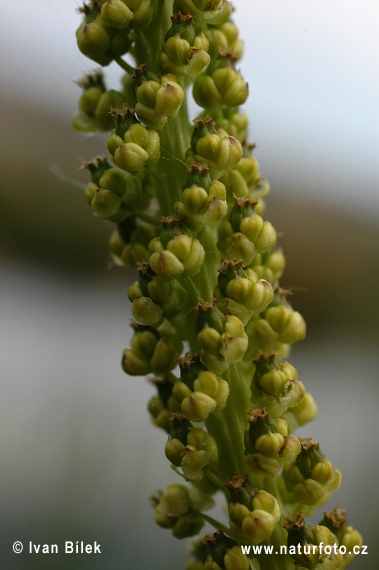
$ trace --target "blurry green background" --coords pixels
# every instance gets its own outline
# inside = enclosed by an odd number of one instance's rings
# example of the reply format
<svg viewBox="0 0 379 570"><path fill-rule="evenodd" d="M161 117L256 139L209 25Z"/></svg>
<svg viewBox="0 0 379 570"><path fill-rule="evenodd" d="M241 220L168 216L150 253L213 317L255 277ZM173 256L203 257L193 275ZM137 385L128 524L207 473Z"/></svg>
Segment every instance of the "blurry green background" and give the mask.
<svg viewBox="0 0 379 570"><path fill-rule="evenodd" d="M105 152L105 137L83 138L70 129L71 116L76 108L79 90L72 80L94 67L76 51L74 31L79 21L75 1L52 0L29 3L17 0L4 4L3 50L0 54L1 77L0 118L2 127L1 176L1 359L0 445L3 459L0 483L0 550L2 568L183 569L186 547L154 524L148 498L154 490L176 480L163 454L165 435L152 427L145 406L153 391L145 379L125 377L120 367L121 351L128 346L130 312L126 292L134 275L125 269L111 268L106 244L112 226L94 219L78 188L60 180L50 171L53 164L66 175L86 183L87 174L78 170L80 157L87 159ZM293 305L304 314L308 325L308 339L294 348L291 358L302 380L319 402L319 416L312 425L303 427L300 433L320 440L322 450L344 473L343 489L326 506L348 508L348 520L362 532L369 555L355 561L352 568L377 568L378 442L378 235L378 100L377 11L372 0L334 2L315 7L296 0L270 0L262 7L238 0L236 18L247 47L242 69L252 91L246 109L251 121L251 139L257 143L256 157L272 186L265 215L282 235L280 241L287 258L287 269L281 285L294 288ZM101 555L15 555L11 545L15 542L56 543L62 553L65 540L101 543ZM120 74L112 65L107 73L113 83Z"/></svg>

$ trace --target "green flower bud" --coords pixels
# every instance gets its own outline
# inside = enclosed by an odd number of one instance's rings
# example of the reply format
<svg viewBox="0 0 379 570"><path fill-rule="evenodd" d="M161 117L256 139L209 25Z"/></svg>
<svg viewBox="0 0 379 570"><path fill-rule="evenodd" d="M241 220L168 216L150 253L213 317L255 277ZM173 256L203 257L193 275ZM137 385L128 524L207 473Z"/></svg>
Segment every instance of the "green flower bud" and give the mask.
<svg viewBox="0 0 379 570"><path fill-rule="evenodd" d="M221 267L219 270L218 287L215 291L215 295L220 301L218 305L220 309L224 314L228 314L236 316L246 325L253 314L257 315L266 309L273 299L274 294L271 285L267 282L263 280L259 280L257 274L250 269L242 270L243 261L239 259L232 260L223 260Z"/></svg>
<svg viewBox="0 0 379 570"><path fill-rule="evenodd" d="M220 374L226 370L231 363L238 362L246 352L248 341L242 322L237 317L228 315L224 316L216 305L217 300L214 299L210 302L201 301L194 310L198 313L197 322L198 340L201 351L200 356L201 362L215 374Z"/></svg>
<svg viewBox="0 0 379 570"><path fill-rule="evenodd" d="M191 512L192 505L188 488L182 485L174 484L168 486L163 494L156 495L152 498L152 502L155 509L154 517L156 522L164 528L173 528L173 535L177 538L186 538L198 534L204 524L204 520L200 517Z"/></svg>
<svg viewBox="0 0 379 570"><path fill-rule="evenodd" d="M84 6L80 10L84 15L84 22L78 29L76 33L78 47L82 53L102 66L106 66L111 62L113 58L122 55L130 48L131 42L127 34L122 30L120 31L105 24L102 18L102 9L111 18L112 13L115 22L119 24L124 22L122 15L119 9L121 0L109 0L102 8L99 0L92 0L90 4Z"/></svg>
<svg viewBox="0 0 379 570"><path fill-rule="evenodd" d="M172 17L172 27L167 33L163 45L163 50L160 54L160 61L164 71L175 74L180 80L184 75L193 76L197 76L210 61L210 57L207 53L209 43L202 31L197 35L192 21L192 17L189 13L185 14L179 12Z"/></svg>
<svg viewBox="0 0 379 570"><path fill-rule="evenodd" d="M274 496L264 491L257 492L255 488L249 483L247 475L242 478L237 473L232 480L227 482L226 487L230 492L229 515L229 522L235 536L239 536L257 545L270 537L281 515L281 508L279 503Z"/></svg>
<svg viewBox="0 0 379 570"><path fill-rule="evenodd" d="M205 72L196 78L193 89L193 97L198 105L205 108L212 108L235 107L244 104L249 93L247 84L240 73L235 70L234 65L237 58L233 53L225 50L220 52L218 58L212 61Z"/></svg>
<svg viewBox="0 0 379 570"><path fill-rule="evenodd" d="M214 534L205 536L205 540L210 550L210 554L206 560L203 570L258 570L259 566L256 566L253 561L249 560L247 556L243 554L240 546L232 539L223 534L222 530L218 530Z"/></svg>
<svg viewBox="0 0 379 570"><path fill-rule="evenodd" d="M181 350L181 344L176 337L162 335L166 333L159 332L151 328L132 323L135 333L131 343L131 348L124 350L122 360L122 367L125 372L130 375L141 375L154 372L158 374L167 372L175 367L175 354Z"/></svg>
<svg viewBox="0 0 379 570"><path fill-rule="evenodd" d="M184 98L184 93L177 80L176 76L169 74L162 75L160 78L148 70L147 65L142 65L134 70L134 77L136 81L136 92L137 102L135 108L138 118L148 127L159 130L163 128L169 118L177 116Z"/></svg>
<svg viewBox="0 0 379 570"><path fill-rule="evenodd" d="M323 569L330 570L336 570L341 567L343 560L343 556L338 550L338 542L334 534L326 527L315 525L312 528L304 519L300 511L295 522L287 518L284 527L288 533L287 545L290 556L295 560L295 564L314 570L319 570Z"/></svg>
<svg viewBox="0 0 379 570"><path fill-rule="evenodd" d="M209 41L209 53L212 59L216 59L221 51L231 51L239 61L243 54L243 43L238 37L239 32L237 26L230 20L229 20L216 27L208 28L205 33Z"/></svg>
<svg viewBox="0 0 379 570"><path fill-rule="evenodd" d="M152 236L151 231L145 226L137 226L135 218L132 215L122 222L118 224L117 229L111 236L109 244L115 263L119 265L125 265L135 267L137 263L147 261L149 257L148 245Z"/></svg>
<svg viewBox="0 0 379 570"><path fill-rule="evenodd" d="M163 429L167 432L171 434L171 426L170 421L172 414L180 412L180 406L172 395L173 381L175 381L175 377L171 375L166 375L161 378L157 378L151 381L156 387L158 392L157 396L153 396L149 401L148 405L148 409L153 421L154 425Z"/></svg>
<svg viewBox="0 0 379 570"><path fill-rule="evenodd" d="M209 173L212 165L205 163L199 163L195 162L187 169L188 177L183 186L182 201L175 204L175 208L178 216L186 219L186 223L194 230L198 231L207 225L214 225L220 221L227 213L228 208L225 200L226 194L224 185L220 182L216 180L211 180Z"/></svg>
<svg viewBox="0 0 379 570"><path fill-rule="evenodd" d="M182 411L186 418L192 421L204 421L213 412L218 412L225 408L229 392L229 387L228 383L211 372L207 370L203 370L198 357L198 353L187 353L184 359L177 359L177 363L180 365L181 369L186 371L182 373L181 379L177 381L173 388L173 395L181 405Z"/></svg>
<svg viewBox="0 0 379 570"><path fill-rule="evenodd" d="M276 242L276 232L272 225L268 222L264 222L262 218L253 211L256 203L247 198L239 198L235 197L235 205L230 214L229 218L229 222L223 222L220 229L219 248L226 254L229 259L236 258L242 259L245 265L249 265L258 253L261 253L273 246Z"/></svg>
<svg viewBox="0 0 379 570"><path fill-rule="evenodd" d="M301 400L304 396L305 392L304 384L297 380L297 372L295 368L286 361L277 363L275 360L275 353L261 354L254 360L255 370L251 387L253 400L257 405L264 406L271 415L280 416L289 408L294 408Z"/></svg>
<svg viewBox="0 0 379 570"><path fill-rule="evenodd" d="M157 132L144 126L138 122L134 115L134 111L130 109L128 105L124 105L122 109L111 109L116 121L116 126L107 142L108 149L110 153L112 161L120 168L134 175L144 167L155 163L159 160L160 154L160 139Z"/></svg>
<svg viewBox="0 0 379 570"><path fill-rule="evenodd" d="M174 5L174 13L180 10L184 13L190 13L193 17L196 23L200 25L207 24L215 25L224 22L230 15L232 11L232 5L226 0L175 0Z"/></svg>
<svg viewBox="0 0 379 570"><path fill-rule="evenodd" d="M291 344L305 338L306 330L306 325L304 320L300 313L293 311L292 307L287 304L282 304L278 306L271 307L266 311L265 318L272 328L278 335L278 339L282 342Z"/></svg>
<svg viewBox="0 0 379 570"><path fill-rule="evenodd" d="M175 466L180 467L186 480L198 484L203 476L203 469L207 466L216 462L218 457L217 445L213 437L204 430L200 428L194 428L192 425L185 417L178 414L173 414L171 421L172 427L171 438L167 443L165 449L166 456Z"/></svg>
<svg viewBox="0 0 379 570"><path fill-rule="evenodd" d="M123 0L108 0L103 3L101 10L101 18L104 25L113 28L120 29L124 29L128 27L132 21L134 17L133 13Z"/></svg>
<svg viewBox="0 0 379 570"><path fill-rule="evenodd" d="M309 392L305 392L304 395L298 404L298 405L288 410L284 416L289 426L289 431L292 432L299 426L301 426L313 420L317 415L318 407L317 409L317 404L313 396Z"/></svg>
<svg viewBox="0 0 379 570"><path fill-rule="evenodd" d="M212 116L216 124L230 135L237 139L240 143L246 147L245 143L247 139L248 135L247 129L248 125L248 117L243 113L238 112L238 108L233 108L227 107L222 109L212 109ZM201 116L202 118L206 118L206 111Z"/></svg>
<svg viewBox="0 0 379 570"><path fill-rule="evenodd" d="M253 474L266 477L274 477L279 471L283 465L291 464L300 452L301 448L298 438L291 435L287 435L287 423L283 420L277 419L275 422L264 409L248 410L248 421L249 425L246 429L244 438L245 444L246 463L249 469Z"/></svg>
<svg viewBox="0 0 379 570"><path fill-rule="evenodd" d="M319 506L325 502L333 492L337 491L340 486L342 478L341 474L337 468L333 467L321 452L318 443L309 438L304 439L299 438L301 446L301 452L297 457L294 463L289 463L284 466L283 475L287 490L292 494L294 501L305 505L314 506Z"/></svg>
<svg viewBox="0 0 379 570"><path fill-rule="evenodd" d="M181 274L192 276L199 272L204 261L205 257L205 251L199 240L190 238L189 236L182 233L179 224L183 221L175 216L162 217L163 226L160 233L160 237L150 242L149 250L152 254L150 258L150 265L153 270L159 277L169 280L177 278Z"/></svg>
<svg viewBox="0 0 379 570"><path fill-rule="evenodd" d="M258 274L259 278L265 279L273 285L282 275L285 268L285 257L281 249L275 249L273 246L261 254L257 254L250 267Z"/></svg>
<svg viewBox="0 0 379 570"><path fill-rule="evenodd" d="M111 129L113 124L113 120L110 114L110 106L119 106L123 104L124 98L122 94L114 90L107 91L104 83L102 74L98 72L88 75L76 83L84 89L79 100L79 112L75 113L72 120L72 125L74 129L80 132L88 132L107 131Z"/></svg>
<svg viewBox="0 0 379 570"><path fill-rule="evenodd" d="M238 140L228 135L228 133L219 127L216 128L213 119L209 117L205 119L195 119L195 126L191 140L191 148L194 159L199 162L211 162L215 172L220 172L234 167L242 157L242 146ZM187 158L191 159L190 154Z"/></svg>

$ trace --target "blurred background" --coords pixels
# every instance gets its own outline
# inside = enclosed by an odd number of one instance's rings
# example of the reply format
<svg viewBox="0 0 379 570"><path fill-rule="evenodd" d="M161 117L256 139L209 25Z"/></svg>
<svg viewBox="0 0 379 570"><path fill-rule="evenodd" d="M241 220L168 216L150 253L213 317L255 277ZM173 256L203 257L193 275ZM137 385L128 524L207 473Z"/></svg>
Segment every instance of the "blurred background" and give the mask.
<svg viewBox="0 0 379 570"><path fill-rule="evenodd" d="M123 269L110 267L107 246L111 227L93 217L80 189L54 176L52 169L83 183L88 177L79 170L80 157L88 159L105 152L105 137L83 138L70 129L71 116L76 109L80 90L73 81L95 66L77 51L74 33L80 21L75 0L3 1L0 113L3 137L0 245L2 293L0 439L3 460L0 483L0 549L4 569L65 568L184 569L185 545L154 524L148 498L153 491L177 480L163 454L165 435L152 427L145 406L153 392L146 379L125 377L120 367L121 351L129 345L129 304L126 293L134 275ZM320 440L322 450L344 473L343 489L326 506L347 508L349 521L362 532L369 555L355 561L352 568L377 568L378 442L378 300L379 112L378 7L375 0L339 0L311 3L295 0L237 1L235 17L246 45L241 68L252 92L245 107L251 123L250 133L263 174L272 184L266 216L282 234L281 243L287 258L287 269L281 284L294 288L293 306L304 314L308 325L308 338L293 349L291 359L306 386L319 402L319 417L300 434ZM61 551L65 540L102 543L101 555L45 556L12 553L12 545L14 541L58 544ZM113 65L105 72L111 86L116 87L120 72Z"/></svg>

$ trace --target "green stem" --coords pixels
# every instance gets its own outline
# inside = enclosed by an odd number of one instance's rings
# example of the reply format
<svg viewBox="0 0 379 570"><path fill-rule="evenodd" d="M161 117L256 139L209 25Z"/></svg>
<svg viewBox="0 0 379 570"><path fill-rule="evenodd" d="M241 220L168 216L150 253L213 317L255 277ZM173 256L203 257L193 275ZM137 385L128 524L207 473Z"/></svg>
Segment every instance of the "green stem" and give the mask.
<svg viewBox="0 0 379 570"><path fill-rule="evenodd" d="M134 71L133 67L124 60L119 56L117 57L115 57L114 60L124 71L130 74L132 74Z"/></svg>
<svg viewBox="0 0 379 570"><path fill-rule="evenodd" d="M193 511L195 512L193 513L202 518L217 529L221 529L225 534L231 534L231 528L227 527L212 517L203 513L198 511Z"/></svg>

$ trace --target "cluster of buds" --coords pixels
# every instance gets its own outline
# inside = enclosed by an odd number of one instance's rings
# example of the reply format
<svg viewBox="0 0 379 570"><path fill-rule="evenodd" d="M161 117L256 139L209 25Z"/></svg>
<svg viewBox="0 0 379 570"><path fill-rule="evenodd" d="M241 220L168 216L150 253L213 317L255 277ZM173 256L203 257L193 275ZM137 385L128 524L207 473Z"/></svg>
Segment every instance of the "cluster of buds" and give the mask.
<svg viewBox="0 0 379 570"><path fill-rule="evenodd" d="M101 12L101 18L105 26L122 30L132 26L136 28L142 27L148 24L151 18L151 0L101 0L102 5Z"/></svg>
<svg viewBox="0 0 379 570"><path fill-rule="evenodd" d="M174 5L174 12L180 10L185 13L190 13L193 17L196 23L200 25L207 24L216 25L221 23L228 19L232 11L232 5L226 0L175 0Z"/></svg>
<svg viewBox="0 0 379 570"><path fill-rule="evenodd" d="M299 439L293 435L288 435L288 427L286 421L280 418L272 419L265 409L248 410L248 426L245 431L245 445L246 463L250 471L254 475L270 478L275 477L283 466L288 466L292 467L295 459L301 451L301 447Z"/></svg>
<svg viewBox="0 0 379 570"><path fill-rule="evenodd" d="M181 201L176 202L175 207L178 216L184 218L190 229L198 231L209 225L212 226L221 221L227 213L226 193L225 186L219 181L211 179L209 172L212 166L210 163L201 163L195 162L186 169L188 175L183 185L183 189Z"/></svg>
<svg viewBox="0 0 379 570"><path fill-rule="evenodd" d="M193 96L197 104L201 107L208 109L230 107L234 107L244 104L249 94L248 86L240 72L235 69L235 62L239 59L233 52L225 50L220 50L217 59L215 59L208 65L207 70L196 78L193 89Z"/></svg>
<svg viewBox="0 0 379 570"><path fill-rule="evenodd" d="M112 254L113 260L116 265L123 265L136 268L137 263L141 263L149 259L148 245L153 237L152 233L148 227L143 225L137 225L136 217L130 216L123 222L117 224L117 228L112 234L109 241L109 246Z"/></svg>
<svg viewBox="0 0 379 570"><path fill-rule="evenodd" d="M233 53L236 59L241 59L243 52L243 44L239 37L239 33L238 28L232 20L228 19L228 20L216 26L208 27L205 33L209 41L209 53L212 59L216 59L221 51L228 51Z"/></svg>
<svg viewBox="0 0 379 570"><path fill-rule="evenodd" d="M220 250L229 259L238 258L242 259L245 266L249 266L257 254L264 252L276 243L276 233L274 228L271 223L262 219L255 211L256 201L252 201L248 198L240 198L234 197L235 204L230 213L228 221L223 221L220 226L218 246Z"/></svg>
<svg viewBox="0 0 379 570"><path fill-rule="evenodd" d="M205 421L211 413L216 413L222 411L226 405L229 393L229 385L226 380L216 376L214 373L208 370L201 364L198 353L189 352L182 358L177 358L176 361L180 368L181 373L180 378L175 384L172 391L173 395L180 404L182 412L189 421L194 422Z"/></svg>
<svg viewBox="0 0 379 570"><path fill-rule="evenodd" d="M288 362L284 361L280 362L276 362L274 352L266 354L261 354L252 362L256 365L251 386L252 396L253 401L266 410L271 416L276 417L281 416L290 408L296 408L304 398L305 390L303 383L298 380L297 370Z"/></svg>
<svg viewBox="0 0 379 570"><path fill-rule="evenodd" d="M171 373L169 373L160 377L152 379L152 383L157 387L157 395L152 397L149 401L148 406L148 410L151 416L154 425L163 429L169 434L171 433L171 425L170 421L173 413L180 413L180 406L172 394L173 387L176 377Z"/></svg>
<svg viewBox="0 0 379 570"><path fill-rule="evenodd" d="M303 396L297 405L289 409L283 414L283 418L287 421L289 432L293 432L297 427L302 426L316 418L318 410L317 404L313 396L308 392L306 390Z"/></svg>
<svg viewBox="0 0 379 570"><path fill-rule="evenodd" d="M203 469L217 462L218 458L218 451L216 442L212 436L202 428L193 427L191 422L183 415L177 414L173 414L171 418L171 436L165 447L165 453L168 460L176 467L180 467L186 480L195 483L199 483L203 477Z"/></svg>
<svg viewBox="0 0 379 570"><path fill-rule="evenodd" d="M258 274L259 278L267 280L269 283L274 284L279 280L283 273L285 268L285 257L281 249L273 246L267 249L264 253L258 253L251 264L251 268Z"/></svg>
<svg viewBox="0 0 379 570"><path fill-rule="evenodd" d="M362 538L359 532L351 527L347 527L346 512L335 507L333 511L324 513L324 517L320 523L312 527L304 520L301 510L297 515L296 520L286 519L284 527L288 533L287 543L289 552L297 565L312 570L343 570L349 565L359 551L362 545Z"/></svg>
<svg viewBox="0 0 379 570"><path fill-rule="evenodd" d="M183 305L187 297L187 291L175 280L167 281L160 278L153 272L148 262L137 265L139 272L139 279L129 288L128 297L132 304L131 308L133 316L137 323L147 326L159 326L162 322L163 318L175 317L181 313Z"/></svg>
<svg viewBox="0 0 379 570"><path fill-rule="evenodd" d="M240 361L244 355L248 345L248 341L243 324L239 318L231 315L224 315L217 306L217 299L213 299L209 302L201 301L194 310L198 313L196 326L198 343L200 348L200 361L215 374L221 374L232 364Z"/></svg>
<svg viewBox="0 0 379 570"><path fill-rule="evenodd" d="M288 492L291 494L292 502L313 507L317 507L323 504L329 499L330 495L338 490L342 481L342 476L339 470L330 463L319 448L319 443L309 438L299 438L300 448L300 453L298 453L295 461L284 464L283 471L283 479Z"/></svg>
<svg viewBox="0 0 379 570"><path fill-rule="evenodd" d="M132 174L138 173L142 168L156 163L160 157L160 138L157 132L142 125L135 117L134 110L130 109L128 105L124 105L121 109L112 109L112 113L115 118L115 128L112 132L108 140L107 145L112 162L123 170Z"/></svg>
<svg viewBox="0 0 379 570"><path fill-rule="evenodd" d="M134 70L133 77L136 83L136 96L137 102L135 106L135 111L139 119L148 127L158 130L163 128L169 118L173 118L178 114L184 99L184 92L179 84L176 76L172 74L165 74L160 77L151 71L146 64L142 64Z"/></svg>
<svg viewBox="0 0 379 570"><path fill-rule="evenodd" d="M229 506L228 506L230 526L233 532L234 536L239 537L240 540L245 539L254 544L258 544L270 538L281 516L281 506L277 499L269 493L263 490L258 490L253 487L249 481L247 475L240 477L237 473L231 481L226 482L226 487L230 494Z"/></svg>
<svg viewBox="0 0 379 570"><path fill-rule="evenodd" d="M225 131L231 136L235 138L242 144L247 140L248 134L247 130L249 122L246 114L239 112L237 108L231 107L233 108L228 108L212 110L212 117L217 125ZM203 118L206 118L206 111Z"/></svg>
<svg viewBox="0 0 379 570"><path fill-rule="evenodd" d="M243 153L241 143L221 128L216 126L213 118L207 117L208 118L195 120L195 127L191 139L191 147L187 154L187 161L191 164L196 161L202 163L206 163L210 162L212 165L212 174L216 177L225 170L234 168L242 157Z"/></svg>
<svg viewBox="0 0 379 570"><path fill-rule="evenodd" d="M111 167L108 163L106 159L96 158L96 159L83 165L83 168L87 168L90 172L92 181L86 186L84 194L87 202L90 204L94 214L99 217L117 223L122 223L129 219L131 214L140 208L144 208L149 203L150 199L148 194L142 192L140 180L131 177L125 173Z"/></svg>
<svg viewBox="0 0 379 570"><path fill-rule="evenodd" d="M218 300L218 308L226 315L232 315L238 317L245 327L253 315L258 315L267 308L273 299L274 294L271 284L264 280L258 278L257 274L249 268L243 269L244 262L240 259L234 259L232 260L222 260L222 264L219 269L218 284L214 291L214 295Z"/></svg>
<svg viewBox="0 0 379 570"><path fill-rule="evenodd" d="M151 267L156 274L163 279L168 280L175 279L181 275L192 276L197 274L200 270L205 258L205 252L203 247L198 239L194 239L185 233L182 226L185 220L176 216L171 216L167 217L162 217L162 227L158 236L152 240L149 245L150 258L149 262Z"/></svg>
<svg viewBox="0 0 379 570"><path fill-rule="evenodd" d="M207 557L203 567L206 570L259 570L260 566L256 561L250 559L242 552L241 548L236 541L226 535L220 530L211 535L207 535L204 540L205 540L208 546L210 553Z"/></svg>
<svg viewBox="0 0 379 570"><path fill-rule="evenodd" d="M114 14L116 6L117 16L120 12L117 9L117 4L123 4L126 6L122 0L110 0L103 3L99 0L91 0L90 4L85 4L80 10L84 16L84 21L79 27L76 33L78 47L83 54L97 63L103 66L109 65L113 59L125 54L129 49L131 45L131 41L128 34L125 34L123 29L117 26L108 24L111 19L114 24L118 16L111 18L110 11ZM103 13L107 16L105 22L103 18Z"/></svg>
<svg viewBox="0 0 379 570"><path fill-rule="evenodd" d="M210 63L210 56L207 54L209 45L208 40L202 31L197 32L193 23L193 19L190 13L182 14L180 11L172 17L172 25L165 37L162 51L160 55L160 62L164 71L173 74L179 79L186 75L192 77L196 76Z"/></svg>
<svg viewBox="0 0 379 570"><path fill-rule="evenodd" d="M291 292L278 288L275 292L273 301L263 313L257 317L253 317L247 326L246 330L249 340L249 348L246 355L250 358L255 358L260 352L267 353L274 350L277 359L284 358L288 355L290 349L290 345L304 339L306 334L306 324L301 314L293 309L287 300L287 295Z"/></svg>
<svg viewBox="0 0 379 570"><path fill-rule="evenodd" d="M363 539L360 533L351 526L348 526L346 516L346 510L340 509L336 506L331 512L324 511L324 518L320 521L319 526L327 527L337 538L340 546L339 550L343 555L343 563L342 568L346 568L346 566L352 562L356 555L356 553L361 551Z"/></svg>
<svg viewBox="0 0 379 570"><path fill-rule="evenodd" d="M165 327L165 323L157 330L151 327L145 326L132 322L131 326L134 330L134 335L131 341L131 347L123 351L122 362L122 367L125 372L130 375L135 376L145 375L150 373L161 374L167 373L175 367L175 356L182 348L180 340L172 332Z"/></svg>
<svg viewBox="0 0 379 570"><path fill-rule="evenodd" d="M220 179L226 186L228 203L232 205L234 197L241 198L248 198L253 201L264 198L270 192L270 186L267 180L265 180L259 172L259 166L257 161L251 153L255 146L254 144L247 144L246 141L242 141L243 156L234 168L223 173ZM262 209L264 203L260 200L256 206Z"/></svg>
<svg viewBox="0 0 379 570"><path fill-rule="evenodd" d="M89 132L108 131L112 128L114 122L110 114L110 107L120 107L124 102L124 98L123 94L115 90L111 90L107 91L103 79L101 71L88 75L77 82L83 90L79 100L79 111L74 114L72 120L72 125L75 130L85 133Z"/></svg>
<svg viewBox="0 0 379 570"><path fill-rule="evenodd" d="M173 536L180 539L191 537L199 533L204 524L204 520L197 514L194 511L189 489L183 485L177 484L172 484L167 487L165 491L156 494L150 499L154 508L154 518L158 525L164 528L172 529Z"/></svg>

